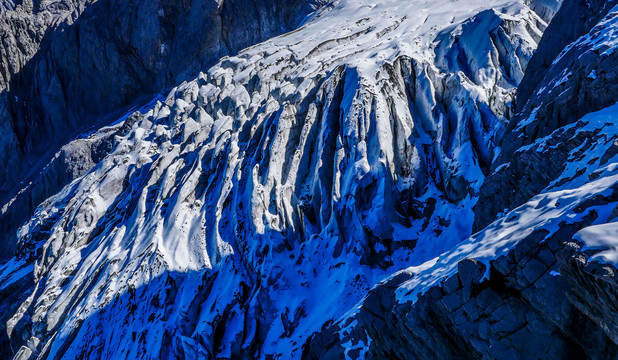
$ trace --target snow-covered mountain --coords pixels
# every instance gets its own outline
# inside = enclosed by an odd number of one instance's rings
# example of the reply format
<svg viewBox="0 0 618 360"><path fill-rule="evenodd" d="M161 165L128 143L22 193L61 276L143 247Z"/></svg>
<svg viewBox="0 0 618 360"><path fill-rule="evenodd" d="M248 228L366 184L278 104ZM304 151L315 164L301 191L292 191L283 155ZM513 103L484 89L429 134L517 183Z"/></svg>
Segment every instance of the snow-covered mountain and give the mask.
<svg viewBox="0 0 618 360"><path fill-rule="evenodd" d="M614 234L616 168L617 114L613 93L616 8L612 1L572 1L544 0L410 0L342 0L322 4L295 30L229 56L191 80L63 146L47 166L38 171L39 178L72 181L39 205L34 215L19 230L15 254L0 264L0 316L7 328L2 353L20 359L127 358L283 359L398 358L613 358L618 355L617 245ZM577 5L599 18L585 15L567 22ZM517 99L519 83L526 88L526 102Z"/></svg>
<svg viewBox="0 0 618 360"><path fill-rule="evenodd" d="M176 85L218 62L221 57L294 29L317 4L312 0L232 0L220 1L198 0L156 0L147 2L135 0L34 0L8 0L0 2L0 161L0 259L5 259L14 251L15 235L19 226L32 216L36 206L84 173L82 164L73 165L71 159L53 158L62 145L91 131L114 121L130 108ZM56 174L40 176L41 168L53 161ZM93 161L97 162L109 149L104 145L101 150L93 151Z"/></svg>

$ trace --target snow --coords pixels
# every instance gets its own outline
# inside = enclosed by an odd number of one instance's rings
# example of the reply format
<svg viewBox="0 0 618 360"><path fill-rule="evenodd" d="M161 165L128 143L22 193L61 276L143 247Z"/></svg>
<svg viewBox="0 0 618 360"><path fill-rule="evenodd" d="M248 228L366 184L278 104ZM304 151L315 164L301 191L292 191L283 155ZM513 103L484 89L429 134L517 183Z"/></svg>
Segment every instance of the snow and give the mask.
<svg viewBox="0 0 618 360"><path fill-rule="evenodd" d="M554 82L552 84L553 87L558 87L563 84L568 82L569 78L573 77L573 73L567 69L565 69L561 75L560 73L561 78L557 80L554 80Z"/></svg>
<svg viewBox="0 0 618 360"><path fill-rule="evenodd" d="M505 254L532 232L539 229L546 229L551 234L558 230L562 221L574 222L586 215L574 211L575 207L585 201L599 195L609 196L613 191L613 187L618 181L618 160L616 156L603 165L600 164L600 159L618 138L618 104L588 115L579 122L568 127L578 126L577 133L600 133L599 138L589 140L594 146L586 150L583 158L579 156L568 163L560 177L541 193L530 200L525 204L505 214L489 226L438 257L431 260L419 267L410 267L404 271L415 275L397 289L397 301L404 302L414 301L430 288L456 273L459 261L468 258L473 258L484 263L489 270L489 261ZM609 204L608 206L594 208L600 213L596 221L599 225L587 227L576 234L575 239L584 243L587 249L601 251L591 257L591 260L618 266L618 223L604 224L611 215L611 211L616 204ZM532 145L551 152L544 144L552 135L535 141ZM600 176L592 182L588 176L594 172ZM578 149L574 149L573 154L579 153Z"/></svg>
<svg viewBox="0 0 618 360"><path fill-rule="evenodd" d="M618 28L616 25L618 21L615 16L606 16L605 19L596 27L601 31L597 32L592 32L591 35L580 40L581 43L589 42L593 44L591 51L603 50L602 55L610 56L618 46ZM611 9L608 15L618 12L618 6Z"/></svg>
<svg viewBox="0 0 618 360"><path fill-rule="evenodd" d="M222 61L191 82L184 83L148 107L126 136L116 136L113 151L88 173L45 202L20 230L20 240L42 254L33 267L37 289L10 321L14 325L30 315L35 329L54 328L54 333L35 333L49 350L49 356L80 357L84 344L91 344L110 357L119 354L128 358L156 357L165 336L176 336L189 358L219 350L221 356L232 356L239 338L247 350L259 336L259 357L299 358L308 336L351 310L373 285L401 268L418 274L409 285L419 291L447 274L462 256L490 257L499 255L524 235L519 226L551 223L535 207L542 199L515 212L520 220L500 223L460 244L472 231L474 196L484 177L479 158L490 158L504 126L518 81L546 23L521 0L380 1L341 0L319 9L296 31L259 44ZM141 349L137 340L123 341L118 332L142 337L149 347ZM497 45L491 34L506 32L503 43ZM552 209L558 217L569 205ZM554 1L535 1L538 6L554 5ZM412 211L429 213L418 220ZM597 180L598 191L608 184ZM2 269L2 279L13 276ZM409 209L397 209L405 200ZM365 344L350 344L350 351ZM567 197L565 191L550 196ZM510 50L502 55L498 47Z"/></svg>
<svg viewBox="0 0 618 360"><path fill-rule="evenodd" d="M574 238L586 244L583 250L595 250L595 254L590 257L588 261L596 261L618 267L618 223L608 223L585 228L576 233Z"/></svg>
<svg viewBox="0 0 618 360"><path fill-rule="evenodd" d="M566 54L573 49L582 47L588 49L588 51L599 52L604 56L608 56L612 54L618 46L618 19L614 15L618 10L618 6L616 6L611 9L606 17L590 32L583 36L573 43L569 45L554 59L553 64L555 64L562 60ZM579 56L584 57L584 53Z"/></svg>

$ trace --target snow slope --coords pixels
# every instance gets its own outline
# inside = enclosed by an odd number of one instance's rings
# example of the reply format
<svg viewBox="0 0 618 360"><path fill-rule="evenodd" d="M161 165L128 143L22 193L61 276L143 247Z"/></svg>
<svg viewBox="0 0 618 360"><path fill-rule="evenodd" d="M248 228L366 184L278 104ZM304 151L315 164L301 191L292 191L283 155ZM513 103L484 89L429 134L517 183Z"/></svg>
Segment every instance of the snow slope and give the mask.
<svg viewBox="0 0 618 360"><path fill-rule="evenodd" d="M306 338L353 307L371 287L391 272L436 258L470 235L475 197L494 156L495 147L512 112L515 89L540 38L555 3L545 2L540 16L521 0L393 1L344 0L325 5L295 31L243 51L239 56L226 58L193 81L183 84L142 114L131 115L130 131L114 139L113 151L88 172L41 205L33 218L20 229L17 256L1 266L7 282L33 269L34 283L28 296L7 324L17 358L200 358L299 358Z"/></svg>

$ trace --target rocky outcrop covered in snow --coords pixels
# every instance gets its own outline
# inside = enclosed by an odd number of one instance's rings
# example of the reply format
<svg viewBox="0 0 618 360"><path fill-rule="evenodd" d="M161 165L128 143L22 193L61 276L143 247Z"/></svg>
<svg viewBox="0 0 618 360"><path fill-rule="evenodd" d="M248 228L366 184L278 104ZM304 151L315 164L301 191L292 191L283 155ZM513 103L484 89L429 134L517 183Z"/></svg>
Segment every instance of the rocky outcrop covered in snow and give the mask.
<svg viewBox="0 0 618 360"><path fill-rule="evenodd" d="M452 248L471 234L472 208L506 126L513 114L515 90L546 26L547 10L537 14L526 1L456 1L447 13L433 2L384 0L373 4L350 0L325 6L299 29L223 59L211 69L114 125L67 145L49 166L71 174L86 173L44 202L20 230L16 256L0 266L0 276L15 287L34 279L5 313L11 348L18 358L106 357L143 358L203 357L222 358L286 356L299 358L308 337L347 313L380 279L403 267L422 264Z"/></svg>
<svg viewBox="0 0 618 360"><path fill-rule="evenodd" d="M616 5L616 1L610 0L577 0L564 2L562 11L559 16L553 18L547 30L544 34L541 43L542 44L531 60L531 64L524 78L518 88L517 105L518 109L522 109L526 104L539 84L543 79L559 53L568 45L587 33ZM513 149L517 149L516 145Z"/></svg>
<svg viewBox="0 0 618 360"><path fill-rule="evenodd" d="M465 259L458 262L457 273L430 289L413 302L401 302L396 296L398 288L417 273L401 272L369 291L357 312L311 338L304 353L304 359L381 358L410 359L484 359L488 358L537 359L612 359L618 356L616 317L605 315L618 312L616 290L618 284L614 267L586 262L588 257L581 253L582 246L559 233L546 237L546 231L537 231L523 239L513 250L491 262L489 267L474 259ZM572 231L591 222L590 217L581 223L570 224L567 231Z"/></svg>
<svg viewBox="0 0 618 360"><path fill-rule="evenodd" d="M476 209L475 230L480 230L493 220L498 213L506 209L511 209L522 204L528 199L542 190L561 173L569 152L581 146L590 146L582 143L589 140L588 136L566 142L570 135L561 133L574 133L578 128L562 128L567 125L576 122L588 113L600 110L614 104L618 96L617 77L615 69L618 64L618 56L615 52L615 42L613 38L618 30L618 12L611 7L595 26L590 26L590 31L578 38L557 55L551 66L537 85L529 100L510 124L501 149L501 153L493 167L499 167L486 181ZM552 151L541 151L533 144L536 140L551 135ZM557 23L570 30L573 26L573 21L564 19ZM557 20L570 17L570 7L565 7L565 12L558 16ZM588 18L582 17L579 21L588 23ZM549 39L547 47L554 47ZM560 128L560 135L553 132ZM553 32L561 33L560 28Z"/></svg>

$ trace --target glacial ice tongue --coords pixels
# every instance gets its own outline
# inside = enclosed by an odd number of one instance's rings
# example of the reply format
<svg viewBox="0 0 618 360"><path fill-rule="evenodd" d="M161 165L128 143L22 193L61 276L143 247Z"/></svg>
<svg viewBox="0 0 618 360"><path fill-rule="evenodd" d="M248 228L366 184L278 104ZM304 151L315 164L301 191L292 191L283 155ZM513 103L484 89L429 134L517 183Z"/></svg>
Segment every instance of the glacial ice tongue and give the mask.
<svg viewBox="0 0 618 360"><path fill-rule="evenodd" d="M325 5L295 31L250 48L233 57L227 57L193 81L183 83L149 109L135 116L130 132L115 137L113 150L86 174L40 205L34 217L20 229L17 258L3 274L17 274L33 264L34 284L8 326L9 335L22 357L166 358L175 356L236 358L273 356L299 358L306 339L328 321L337 319L354 306L371 287L392 272L436 258L470 235L476 194L488 170L508 119L512 116L515 89L546 26L547 12L538 15L526 1L476 0L440 2L382 0L375 2L348 0Z"/></svg>

